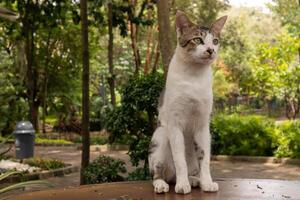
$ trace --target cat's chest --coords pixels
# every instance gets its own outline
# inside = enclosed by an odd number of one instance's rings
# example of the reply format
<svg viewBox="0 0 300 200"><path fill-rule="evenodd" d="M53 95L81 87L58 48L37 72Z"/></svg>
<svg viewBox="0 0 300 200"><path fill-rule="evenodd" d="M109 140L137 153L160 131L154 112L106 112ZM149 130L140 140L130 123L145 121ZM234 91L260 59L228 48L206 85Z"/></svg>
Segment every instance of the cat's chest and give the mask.
<svg viewBox="0 0 300 200"><path fill-rule="evenodd" d="M192 99L196 101L201 101L208 100L212 99L212 85L210 80L208 79L187 78L178 78L174 81L168 84L166 89L170 96L171 96L175 98L181 98L186 97L190 99Z"/></svg>

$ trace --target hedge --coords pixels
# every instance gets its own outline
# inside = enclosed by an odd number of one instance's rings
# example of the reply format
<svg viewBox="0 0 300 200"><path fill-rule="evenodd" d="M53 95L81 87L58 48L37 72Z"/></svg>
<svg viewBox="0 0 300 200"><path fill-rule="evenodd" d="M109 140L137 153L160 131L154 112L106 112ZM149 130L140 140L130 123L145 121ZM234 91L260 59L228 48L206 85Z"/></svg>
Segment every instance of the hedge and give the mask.
<svg viewBox="0 0 300 200"><path fill-rule="evenodd" d="M246 116L241 116L236 114L228 115L221 115L212 116L212 118L210 126L212 138L212 153L216 155L218 154L223 155L236 155L259 156L272 156L283 157L300 158L300 121L289 121L276 125L274 120L261 116L250 115Z"/></svg>

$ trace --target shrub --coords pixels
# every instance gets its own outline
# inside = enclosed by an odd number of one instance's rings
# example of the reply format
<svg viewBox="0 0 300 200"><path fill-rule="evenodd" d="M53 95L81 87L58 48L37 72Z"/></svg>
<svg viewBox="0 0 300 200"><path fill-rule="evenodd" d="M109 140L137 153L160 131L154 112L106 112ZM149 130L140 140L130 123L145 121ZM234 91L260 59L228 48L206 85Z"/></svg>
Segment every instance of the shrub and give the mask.
<svg viewBox="0 0 300 200"><path fill-rule="evenodd" d="M108 138L104 136L92 136L94 137L90 137L90 144L93 145L103 145L108 143ZM82 143L82 138L81 136L76 138L75 137L74 143Z"/></svg>
<svg viewBox="0 0 300 200"><path fill-rule="evenodd" d="M115 108L107 114L106 123L106 128L110 135L109 140L112 142L117 141L118 138L127 138L129 146L129 155L134 166L138 166L140 160L144 161L144 169L148 168L147 167L148 148L150 140L156 125L158 98L162 89L164 84L164 80L162 75L158 73L154 73L149 75L136 77L132 78L123 88L121 94L122 98L121 102L121 106Z"/></svg>
<svg viewBox="0 0 300 200"><path fill-rule="evenodd" d="M123 181L124 179L120 174L120 173L124 173L126 172L125 163L124 161L117 159L112 158L108 156L100 156L92 162L88 166L83 173L84 173L84 177L87 184L94 184L99 183L112 182Z"/></svg>
<svg viewBox="0 0 300 200"><path fill-rule="evenodd" d="M240 116L236 114L231 115L220 115L213 117L211 123L212 145L212 150L213 154L237 155L260 156L272 156L274 151L277 147L277 137L276 135L277 131L273 121L264 117L258 116Z"/></svg>
<svg viewBox="0 0 300 200"><path fill-rule="evenodd" d="M34 158L24 159L24 163L34 167L38 167L42 169L43 170L48 170L57 169L65 167L65 163L61 161L54 159L35 158Z"/></svg>
<svg viewBox="0 0 300 200"><path fill-rule="evenodd" d="M287 121L277 126L279 130L279 137L278 141L279 145L278 149L274 152L277 157L285 157L300 158L300 121Z"/></svg>
<svg viewBox="0 0 300 200"><path fill-rule="evenodd" d="M101 119L97 118L91 118L89 124L90 122L89 128L90 126L90 131L101 131L102 127L102 124Z"/></svg>
<svg viewBox="0 0 300 200"><path fill-rule="evenodd" d="M127 180L132 181L148 180L152 179L151 178L149 171L149 169L139 168L136 169L136 170L130 173L129 174Z"/></svg>

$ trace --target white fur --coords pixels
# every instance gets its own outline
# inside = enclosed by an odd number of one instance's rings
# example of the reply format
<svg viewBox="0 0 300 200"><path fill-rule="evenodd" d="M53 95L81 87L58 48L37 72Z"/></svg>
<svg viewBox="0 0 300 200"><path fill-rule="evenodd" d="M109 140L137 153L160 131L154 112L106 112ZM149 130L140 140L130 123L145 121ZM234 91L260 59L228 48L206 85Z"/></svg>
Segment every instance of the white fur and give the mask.
<svg viewBox="0 0 300 200"><path fill-rule="evenodd" d="M157 129L153 135L152 142L156 143L157 148L149 156L150 169L154 172L154 179L153 183L155 192L160 193L170 191L167 182L176 182L175 192L185 194L191 192L191 186L197 186L197 179L203 191L213 192L218 190L218 184L212 181L210 170L210 143L209 121L212 108L213 99L212 86L212 70L210 65L216 57L218 46L212 43L213 36L209 33L205 40L205 45L199 45L191 57L187 57L186 50L178 45L169 67L169 71L167 77L165 92L163 99L163 104L159 111L159 120L161 125ZM214 53L211 60L201 60L202 56L206 55L206 51L207 47L214 48ZM199 147L204 154L202 160L197 159L200 153L195 150L195 144Z"/></svg>

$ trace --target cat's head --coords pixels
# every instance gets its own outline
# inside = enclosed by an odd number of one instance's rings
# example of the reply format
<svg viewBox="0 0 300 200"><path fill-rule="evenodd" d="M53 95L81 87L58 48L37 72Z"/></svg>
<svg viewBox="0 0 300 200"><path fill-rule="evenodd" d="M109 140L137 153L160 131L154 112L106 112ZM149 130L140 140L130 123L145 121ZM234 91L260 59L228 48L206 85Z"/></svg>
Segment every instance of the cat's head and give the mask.
<svg viewBox="0 0 300 200"><path fill-rule="evenodd" d="M177 38L179 51L182 56L184 60L192 63L204 65L208 65L212 63L216 59L219 46L219 41L220 33L226 21L227 17L228 16L224 16L218 19L209 27L205 27L192 23L183 11L177 11L176 16L176 24Z"/></svg>

